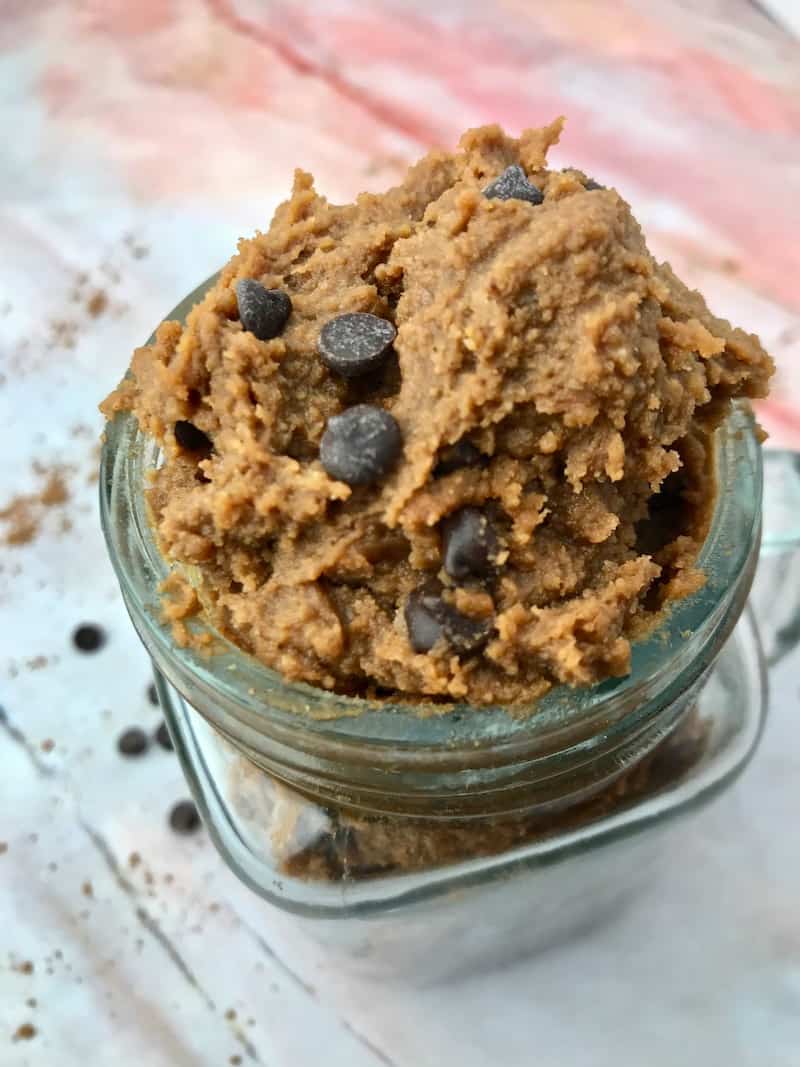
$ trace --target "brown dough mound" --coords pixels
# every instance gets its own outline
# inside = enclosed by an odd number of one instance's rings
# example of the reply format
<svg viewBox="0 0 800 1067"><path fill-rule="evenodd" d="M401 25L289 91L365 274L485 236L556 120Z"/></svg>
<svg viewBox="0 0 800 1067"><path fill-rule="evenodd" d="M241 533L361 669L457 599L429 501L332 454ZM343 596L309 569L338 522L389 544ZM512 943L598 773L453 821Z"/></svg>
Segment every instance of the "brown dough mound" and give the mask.
<svg viewBox="0 0 800 1067"><path fill-rule="evenodd" d="M163 445L166 461L149 492L153 520L166 557L198 567L200 603L221 632L286 677L351 694L468 700L475 703L532 701L556 682L579 686L628 671L631 639L652 625L668 599L684 595L703 581L692 566L706 531L713 484L708 437L734 396L764 396L774 366L756 338L711 315L702 298L652 258L627 204L612 189L587 191L579 171L548 171L545 152L560 136L560 121L512 140L494 126L466 132L456 155L434 150L411 169L400 187L333 207L315 192L311 176L298 170L291 199L278 209L268 232L245 241L186 324L164 322L153 345L135 351L131 375L103 405L107 417L126 409ZM441 639L427 655L411 651L402 609L407 595L441 568L441 520L467 504L489 515L502 544L495 575L445 594L467 616L494 620L494 636L480 654L458 658ZM404 435L404 455L382 484L352 488L327 476L317 456L329 417L356 403L385 405ZM325 321L345 311L369 311L397 325L396 361L366 379L343 380L325 368L316 350ZM282 336L262 342L240 325L234 285L244 277L290 294L293 310ZM481 189L515 162L544 194L543 204L486 198ZM479 465L433 475L444 448L466 438L486 457ZM175 443L174 424L188 419L214 442L211 453L189 454Z"/></svg>

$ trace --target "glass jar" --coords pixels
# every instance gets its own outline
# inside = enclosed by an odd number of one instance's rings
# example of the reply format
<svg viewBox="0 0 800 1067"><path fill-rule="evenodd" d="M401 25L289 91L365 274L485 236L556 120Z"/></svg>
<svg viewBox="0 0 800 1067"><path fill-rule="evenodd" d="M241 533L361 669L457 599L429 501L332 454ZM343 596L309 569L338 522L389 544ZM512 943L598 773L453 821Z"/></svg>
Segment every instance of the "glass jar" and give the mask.
<svg viewBox="0 0 800 1067"><path fill-rule="evenodd" d="M159 697L185 773L215 845L234 872L268 902L296 915L296 921L353 967L422 983L494 964L552 943L602 920L629 898L664 852L664 837L688 814L720 792L741 771L757 746L765 715L766 674L757 631L745 605L757 560L761 529L762 461L749 406L737 405L717 435L719 499L699 563L708 578L700 591L676 605L653 636L634 645L630 675L581 690L559 688L544 697L529 717L499 707L461 708L423 717L413 705L371 703L287 681L217 635L211 656L177 645L160 612L159 585L169 572L148 521L144 495L146 472L159 462L158 446L140 434L133 416L119 415L108 428L102 458L101 507L105 535L129 614L157 670ZM172 312L180 320L213 279Z"/></svg>

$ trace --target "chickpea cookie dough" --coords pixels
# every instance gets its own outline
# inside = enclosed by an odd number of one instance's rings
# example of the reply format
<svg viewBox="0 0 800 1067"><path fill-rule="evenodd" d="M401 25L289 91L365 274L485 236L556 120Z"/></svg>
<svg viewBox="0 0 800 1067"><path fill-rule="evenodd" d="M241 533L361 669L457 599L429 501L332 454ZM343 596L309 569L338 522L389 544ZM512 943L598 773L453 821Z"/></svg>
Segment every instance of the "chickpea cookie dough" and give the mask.
<svg viewBox="0 0 800 1067"><path fill-rule="evenodd" d="M703 584L695 565L715 495L710 436L733 398L764 396L774 366L756 338L713 316L700 296L653 259L625 200L575 169L548 170L545 156L562 131L560 121L513 139L493 125L465 133L455 154L435 150L410 169L402 184L380 195L363 194L352 204L334 207L315 191L311 175L297 171L291 198L279 207L268 231L245 241L186 322L164 322L153 344L135 351L130 373L102 406L107 417L130 410L166 458L147 493L160 545L168 560L191 566L197 592L166 603L174 618L201 609L223 634L287 678L349 694L416 700L530 703L555 684L584 685L629 671L630 641L654 625L667 604Z"/></svg>

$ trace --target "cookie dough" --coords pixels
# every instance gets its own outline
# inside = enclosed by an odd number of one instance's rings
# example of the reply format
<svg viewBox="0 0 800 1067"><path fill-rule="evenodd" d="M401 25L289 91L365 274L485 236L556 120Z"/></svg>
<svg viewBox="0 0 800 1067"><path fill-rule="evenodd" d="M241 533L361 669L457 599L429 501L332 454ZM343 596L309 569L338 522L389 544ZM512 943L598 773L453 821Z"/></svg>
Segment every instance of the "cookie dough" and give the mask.
<svg viewBox="0 0 800 1067"><path fill-rule="evenodd" d="M554 684L585 685L629 670L630 641L656 623L666 603L703 583L694 566L714 500L711 434L733 398L764 396L774 366L757 339L711 314L702 298L653 259L625 200L575 169L548 170L545 156L562 129L560 121L513 139L494 126L466 132L455 154L434 150L411 169L400 186L341 207L328 204L302 170L267 232L245 241L185 324L165 322L152 345L135 351L129 375L103 405L107 417L129 410L162 447L165 460L148 491L153 520L165 557L194 568L199 604L218 630L285 677L349 694L427 701L530 703Z"/></svg>

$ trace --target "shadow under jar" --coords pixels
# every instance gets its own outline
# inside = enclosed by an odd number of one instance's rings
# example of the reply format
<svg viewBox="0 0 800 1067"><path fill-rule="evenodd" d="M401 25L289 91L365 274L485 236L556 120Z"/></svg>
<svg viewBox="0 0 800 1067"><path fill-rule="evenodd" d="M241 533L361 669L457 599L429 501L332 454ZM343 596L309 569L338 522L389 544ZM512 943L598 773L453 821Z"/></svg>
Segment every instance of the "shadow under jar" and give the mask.
<svg viewBox="0 0 800 1067"><path fill-rule="evenodd" d="M214 843L233 871L268 902L296 915L298 923L355 969L422 983L495 965L563 939L607 919L641 885L665 850L665 836L684 816L715 796L740 773L757 745L765 713L765 672L756 627L744 609L760 547L762 457L749 407L735 404L716 439L718 497L709 533L698 561L707 581L697 593L675 604L655 633L634 645L631 674L586 689L554 689L527 718L498 707L455 707L447 714L422 716L414 705L371 703L288 682L216 634L211 656L178 646L161 616L158 587L171 569L159 552L145 505L146 474L159 460L158 446L140 433L132 415L120 415L109 425L102 457L101 509L105 535L129 614L157 670L159 697L183 767ZM200 294L195 292L173 314L180 319Z"/></svg>

